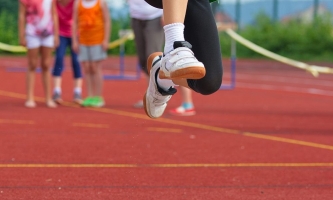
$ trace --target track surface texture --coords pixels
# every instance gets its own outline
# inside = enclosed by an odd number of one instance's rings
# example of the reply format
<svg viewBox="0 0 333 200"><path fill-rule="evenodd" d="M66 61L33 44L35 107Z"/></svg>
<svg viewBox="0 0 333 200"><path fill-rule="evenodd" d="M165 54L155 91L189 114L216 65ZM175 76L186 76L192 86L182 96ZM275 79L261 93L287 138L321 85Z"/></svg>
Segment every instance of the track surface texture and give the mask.
<svg viewBox="0 0 333 200"><path fill-rule="evenodd" d="M45 106L40 74L37 72L35 92L38 107L34 109L24 108L25 92L25 73L26 61L24 57L0 57L0 200L78 199L82 200L127 199L144 200L148 199L169 200L173 199L232 200L306 200L311 199L332 200L333 194L333 75L322 75L316 78L303 71L269 60L237 60L236 88L232 90L221 90L210 96L193 94L197 115L189 117L172 116L168 114L168 110L178 106L181 101L181 95L177 93L170 101L165 114L161 118L154 120L147 117L142 109L132 108L133 104L142 98L148 84L143 76L136 81L114 80L106 80L104 86L104 94L107 105L103 108L82 108L72 103L72 74L70 68L66 68L63 78L63 98L66 103L53 110ZM119 63L119 57L110 57L104 64L105 74L116 73ZM128 71L134 71L136 57L126 57L125 62ZM224 80L227 85L230 75L228 68L230 62L226 59L224 63L226 70ZM318 63L332 67L329 63Z"/></svg>

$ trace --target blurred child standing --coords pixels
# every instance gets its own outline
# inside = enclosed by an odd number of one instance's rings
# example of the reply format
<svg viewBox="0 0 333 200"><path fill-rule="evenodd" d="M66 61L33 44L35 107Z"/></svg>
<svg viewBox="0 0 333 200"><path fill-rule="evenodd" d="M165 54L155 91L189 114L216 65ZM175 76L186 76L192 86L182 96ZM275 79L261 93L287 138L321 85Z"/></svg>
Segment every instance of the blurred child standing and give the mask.
<svg viewBox="0 0 333 200"><path fill-rule="evenodd" d="M79 60L84 69L87 84L88 96L82 103L83 106L101 107L105 104L102 96L103 78L101 62L106 59L111 27L111 22L108 7L104 0L76 0L74 6L73 23L72 28L73 48L75 52L78 52L79 56Z"/></svg>
<svg viewBox="0 0 333 200"><path fill-rule="evenodd" d="M82 102L82 77L80 65L78 61L77 54L73 51L72 44L72 22L73 12L74 0L57 0L56 4L58 16L59 24L59 34L60 44L56 50L56 57L54 66L53 71L54 82L53 99L55 102L60 103L62 102L61 94L62 94L61 84L62 80L61 77L64 67L64 57L66 53L66 48L70 46L71 56L71 62L73 71L74 85L74 102L81 104Z"/></svg>
<svg viewBox="0 0 333 200"><path fill-rule="evenodd" d="M131 20L131 26L133 30L135 37L136 50L139 63L142 71L146 76L148 82L149 78L147 68L147 59L149 55L155 52L161 51L163 49L164 39L163 20L162 16L164 10L153 7L143 0L127 0L129 7L129 12ZM138 108L143 108L143 102L142 100L133 105Z"/></svg>
<svg viewBox="0 0 333 200"><path fill-rule="evenodd" d="M50 81L51 77L50 69L52 60L52 54L53 48L57 46L59 41L58 34L58 19L57 19L55 3L53 0L20 0L19 9L19 39L20 45L24 46L28 49L27 54L28 60L27 83L27 99L24 106L31 108L36 107L36 104L34 100L34 93L35 71L38 65L38 57L41 56L42 82L44 87L46 104L49 107L54 108L56 105L51 96L51 85Z"/></svg>

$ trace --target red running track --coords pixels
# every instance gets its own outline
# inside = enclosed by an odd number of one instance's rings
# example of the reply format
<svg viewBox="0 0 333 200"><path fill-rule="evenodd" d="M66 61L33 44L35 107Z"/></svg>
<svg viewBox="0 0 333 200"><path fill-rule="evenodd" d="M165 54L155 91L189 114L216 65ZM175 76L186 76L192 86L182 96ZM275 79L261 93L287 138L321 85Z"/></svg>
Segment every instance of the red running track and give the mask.
<svg viewBox="0 0 333 200"><path fill-rule="evenodd" d="M25 74L21 72L9 72L12 67L25 67L25 59L18 57L0 57L0 199L95 199L218 199L270 200L279 199L301 200L308 199L331 200L333 195L333 75L325 75L315 78L303 71L271 61L238 60L236 90L222 90L210 96L193 95L197 114L191 117L175 117L166 113L161 119L153 120L146 117L143 110L132 108L133 103L141 99L146 87L145 78L135 81L105 81L105 89L106 107L99 109L87 109L75 106L71 102L72 82L70 69L64 72L64 98L68 103L55 109L46 108L43 102L43 93L38 74L36 82L36 93L38 104L37 109L28 109L23 107L25 95ZM110 59L105 63L106 73L119 62L119 58L115 57ZM170 101L168 109L178 106L180 102L180 95L176 94ZM129 56L125 62L130 66L135 66L135 58ZM227 67L225 81L229 80ZM228 66L227 59L224 66Z"/></svg>

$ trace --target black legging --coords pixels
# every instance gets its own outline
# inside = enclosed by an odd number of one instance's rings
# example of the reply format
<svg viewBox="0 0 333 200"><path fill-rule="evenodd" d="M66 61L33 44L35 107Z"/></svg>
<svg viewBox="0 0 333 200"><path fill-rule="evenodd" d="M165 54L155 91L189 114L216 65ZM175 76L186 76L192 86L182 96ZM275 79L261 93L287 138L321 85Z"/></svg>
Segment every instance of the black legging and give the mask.
<svg viewBox="0 0 333 200"><path fill-rule="evenodd" d="M187 80L189 87L195 91L204 95L208 95L213 93L220 89L222 81L223 70L222 65L222 56L220 46L219 38L215 20L210 5L209 0L188 0L188 4L184 23L185 27L184 34L185 40L192 44L193 48L192 49L197 59L203 63L206 70L206 74L204 78L196 80ZM162 0L145 0L146 2L155 7L159 8L163 8L162 4Z"/></svg>

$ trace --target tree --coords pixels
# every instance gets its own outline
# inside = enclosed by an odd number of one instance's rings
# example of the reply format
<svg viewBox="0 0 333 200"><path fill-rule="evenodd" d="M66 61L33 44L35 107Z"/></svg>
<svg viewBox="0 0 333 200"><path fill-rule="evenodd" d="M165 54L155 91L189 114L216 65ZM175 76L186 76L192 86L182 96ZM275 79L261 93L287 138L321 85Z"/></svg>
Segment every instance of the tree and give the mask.
<svg viewBox="0 0 333 200"><path fill-rule="evenodd" d="M17 13L18 11L18 4L19 0L0 0L0 12L4 11L5 10L9 12L7 13Z"/></svg>

